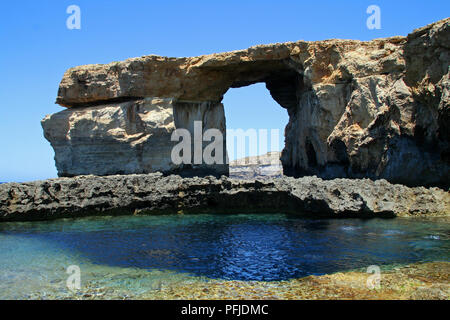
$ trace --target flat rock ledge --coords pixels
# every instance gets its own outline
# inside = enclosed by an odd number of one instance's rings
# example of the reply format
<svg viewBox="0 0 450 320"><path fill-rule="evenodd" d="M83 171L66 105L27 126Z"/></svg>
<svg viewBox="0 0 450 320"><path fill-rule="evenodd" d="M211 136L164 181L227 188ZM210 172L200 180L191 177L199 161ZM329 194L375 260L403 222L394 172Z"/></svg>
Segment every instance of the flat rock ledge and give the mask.
<svg viewBox="0 0 450 320"><path fill-rule="evenodd" d="M234 179L223 176L219 179L212 177L183 178L176 175L165 176L160 173L150 174L103 176L80 176L69 178L60 178L24 183L8 183L0 185L0 221L27 221L99 215L161 214L178 213L283 213L311 215L319 217L365 217L424 216L450 216L450 193L439 188L409 187L391 184L385 180L353 179L323 180L314 176L299 178L286 177L261 180L244 180Z"/></svg>

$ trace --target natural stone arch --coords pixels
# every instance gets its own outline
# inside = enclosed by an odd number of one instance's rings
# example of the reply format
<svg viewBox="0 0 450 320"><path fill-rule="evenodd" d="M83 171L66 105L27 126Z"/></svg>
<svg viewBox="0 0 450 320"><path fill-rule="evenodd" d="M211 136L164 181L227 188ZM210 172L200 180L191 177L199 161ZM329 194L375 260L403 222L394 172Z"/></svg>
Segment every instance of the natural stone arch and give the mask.
<svg viewBox="0 0 450 320"><path fill-rule="evenodd" d="M271 61L256 61L241 63L237 66L205 67L203 71L207 74L215 76L214 91L220 101L184 101L182 95L174 104L175 128L187 128L193 137L193 125L194 121L202 121L204 124L203 129L216 128L222 131L225 138L227 128L224 109L222 102L224 94L231 88L239 88L258 83L264 83L271 96L277 103L281 107L286 108L289 115L296 113L299 101L298 97L304 88L303 75L303 66L294 62L291 58ZM228 165L218 165L213 167L204 165L184 165L175 172L186 176L214 174L215 175L228 174ZM223 153L227 152L225 144Z"/></svg>
<svg viewBox="0 0 450 320"><path fill-rule="evenodd" d="M55 159L59 175L165 172L182 172L186 169L174 167L170 162L170 133L179 126L189 127L192 119L213 119L204 125L225 129L222 100L227 89L264 81L273 98L289 112L289 122L285 131L285 148L282 155L284 173L291 176L316 175L324 178L349 177L383 178L393 182L411 185L435 185L447 187L450 180L450 144L448 132L449 107L450 19L445 19L415 31L406 37L394 37L363 42L350 40L303 41L257 46L248 49L189 58L171 58L152 55L103 65L80 66L68 70L61 81L56 102L70 109L46 117L42 123L45 135L55 150ZM227 174L227 167L204 166L200 174ZM194 117L190 114L200 109Z"/></svg>

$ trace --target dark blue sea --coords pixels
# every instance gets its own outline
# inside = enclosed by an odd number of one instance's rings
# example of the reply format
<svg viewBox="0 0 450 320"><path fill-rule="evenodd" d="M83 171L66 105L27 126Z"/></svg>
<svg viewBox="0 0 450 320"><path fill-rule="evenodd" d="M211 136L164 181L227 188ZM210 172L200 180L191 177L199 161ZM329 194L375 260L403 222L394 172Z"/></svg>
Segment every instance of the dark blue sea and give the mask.
<svg viewBox="0 0 450 320"><path fill-rule="evenodd" d="M0 298L22 298L18 292L32 293L46 288L50 293L54 285L61 287L67 277L66 270L69 265L79 265L87 282L103 281L102 285L124 286L129 290L139 290L145 282L160 277L179 277L184 280L199 277L211 279L275 281L367 267L371 265L387 266L426 261L450 261L450 225L447 220L441 221L407 218L361 220L357 219L309 219L280 214L237 214L233 215L182 215L99 217L76 219L68 219L45 222L0 223ZM120 282L114 276L120 275Z"/></svg>

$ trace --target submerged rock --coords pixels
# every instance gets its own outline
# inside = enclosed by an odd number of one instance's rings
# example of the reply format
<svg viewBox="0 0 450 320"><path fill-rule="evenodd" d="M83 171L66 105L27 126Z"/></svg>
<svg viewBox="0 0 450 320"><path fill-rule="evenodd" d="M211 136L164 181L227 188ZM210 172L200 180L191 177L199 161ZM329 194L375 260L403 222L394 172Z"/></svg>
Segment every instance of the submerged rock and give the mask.
<svg viewBox="0 0 450 320"><path fill-rule="evenodd" d="M343 272L318 276L309 276L304 278L275 282L249 281L229 281L211 280L207 282L193 281L186 283L171 283L160 290L139 297L145 299L234 299L256 300L265 299L300 300L343 299L366 300L448 300L450 295L450 281L448 275L450 271L450 262L429 262L401 266L397 268L382 268L378 287L368 287L368 279L374 275L363 270Z"/></svg>
<svg viewBox="0 0 450 320"><path fill-rule="evenodd" d="M386 217L408 215L450 215L450 193L437 188L411 187L391 184L384 180L373 181L368 179L337 179L326 181L316 177L293 178L289 177L261 180L245 180L228 178L224 176L218 179L211 176L203 178L183 178L177 175L165 176L159 173L151 174L102 176L79 176L71 178L60 178L24 183L8 183L0 185L0 221L13 221L38 220L97 215L155 214L162 213L236 213L240 212L309 214L319 217Z"/></svg>
<svg viewBox="0 0 450 320"><path fill-rule="evenodd" d="M374 275L363 270L357 270L316 276L312 276L284 281L240 281L211 279L202 277L182 276L161 277L160 281L151 279L153 285L148 284L149 273L144 270L136 269L132 275L137 278L150 288L141 293L128 290L122 286L118 288L99 286L102 280L88 281L84 282L82 291L74 293L68 290L62 290L56 294L50 288L27 295L26 299L79 299L84 300L139 299L174 300L178 299L189 300L221 299L246 300L276 299L289 300L352 299L357 300L448 300L450 296L449 262L428 262L399 266L395 268L391 266L383 266L381 270L379 286L374 288L368 286L368 279ZM118 274L117 270L110 270L108 278L117 279L127 279L123 272ZM61 285L64 289L65 280L61 280Z"/></svg>
<svg viewBox="0 0 450 320"><path fill-rule="evenodd" d="M385 179L391 182L415 186L419 185L449 187L450 175L450 82L449 78L450 52L450 17L412 32L406 37L393 37L365 42L352 40L301 41L257 46L248 49L189 58L171 58L152 55L101 65L89 65L72 68L65 73L59 87L57 103L70 109L47 117L42 122L45 135L54 148L56 165L60 176L87 174L103 175L124 173L175 172L197 169L199 175L219 175L228 173L228 164L203 165L199 168L177 167L170 162L169 153L172 144L169 138L175 128L191 129L195 120L203 121L203 128L216 128L225 133L225 118L221 101L227 89L264 82L272 97L289 113L289 122L285 131L286 146L281 157L284 174L291 176L317 175L326 179L339 177Z"/></svg>

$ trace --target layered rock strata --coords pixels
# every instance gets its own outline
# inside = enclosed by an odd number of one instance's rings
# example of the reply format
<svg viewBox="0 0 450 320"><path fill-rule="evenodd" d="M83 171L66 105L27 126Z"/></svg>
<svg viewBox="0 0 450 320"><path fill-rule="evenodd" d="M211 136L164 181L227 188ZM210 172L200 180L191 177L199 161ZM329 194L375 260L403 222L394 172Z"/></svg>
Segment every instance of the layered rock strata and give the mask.
<svg viewBox="0 0 450 320"><path fill-rule="evenodd" d="M200 103L178 103L169 98L146 98L140 99L79 108L70 108L52 115L46 116L42 122L45 137L51 142L55 152L55 161L59 176L73 176L94 173L98 175L124 174L158 172L173 172L182 171L187 174L228 174L228 168L225 164L212 167L203 164L195 165L193 159L190 165L176 165L172 162L171 153L173 148L178 142L171 139L172 134L176 127L186 129L194 136L193 121L200 121L204 122L203 131L212 128L217 128L221 131L225 131L224 113L222 104Z"/></svg>
<svg viewBox="0 0 450 320"><path fill-rule="evenodd" d="M373 181L368 179L337 179L326 181L316 177L293 178L289 177L261 180L247 180L233 179L223 176L219 179L210 176L203 178L183 178L177 175L164 176L160 172L151 174L103 176L81 176L69 178L61 178L25 183L8 183L0 185L0 221L15 221L40 220L93 215L108 215L178 213L245 213L249 212L260 213L282 212L296 214L308 214L318 217L386 217L410 215L445 216L450 214L450 194L440 189L419 187L411 188L401 185L393 185L384 180Z"/></svg>
<svg viewBox="0 0 450 320"><path fill-rule="evenodd" d="M260 156L253 156L235 160L229 162L230 177L234 178L245 179L258 179L275 178L279 178L283 176L283 170L280 158L281 155L280 152L269 152L265 154Z"/></svg>
<svg viewBox="0 0 450 320"><path fill-rule="evenodd" d="M450 19L446 19L416 30L406 37L399 36L365 42L352 40L301 41L257 46L244 50L187 58L170 58L151 55L103 65L89 65L72 68L65 73L59 87L57 103L70 109L45 118L42 123L46 137L54 147L56 164L60 175L138 173L158 171L183 173L196 167L174 165L167 156L171 147L170 135L174 128L192 128L194 120L202 120L204 128L215 128L225 132L225 118L221 100L228 89L264 82L271 95L289 113L289 122L285 131L286 145L281 158L284 174L296 177L315 174L324 178L346 177L383 179L412 186L420 185L449 187L450 175L450 78ZM228 165L201 165L200 174L227 175ZM176 113L180 110L187 115L177 122Z"/></svg>

